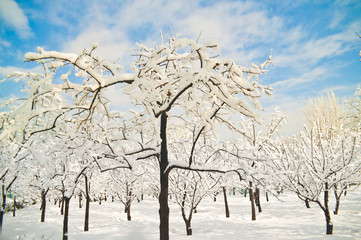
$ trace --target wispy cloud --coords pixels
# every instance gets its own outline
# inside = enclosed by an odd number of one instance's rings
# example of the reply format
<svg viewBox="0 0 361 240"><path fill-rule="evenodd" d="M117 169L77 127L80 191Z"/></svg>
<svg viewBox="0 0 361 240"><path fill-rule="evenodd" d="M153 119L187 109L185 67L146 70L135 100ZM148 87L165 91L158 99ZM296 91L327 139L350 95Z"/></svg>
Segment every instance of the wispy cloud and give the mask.
<svg viewBox="0 0 361 240"><path fill-rule="evenodd" d="M3 47L10 47L11 43L7 41L0 38L0 49Z"/></svg>
<svg viewBox="0 0 361 240"><path fill-rule="evenodd" d="M16 32L18 36L25 39L33 35L29 26L28 19L25 15L23 11L19 6L14 0L1 0L0 3L0 18L6 27Z"/></svg>
<svg viewBox="0 0 361 240"><path fill-rule="evenodd" d="M318 67L307 71L307 70L302 74L294 77L290 77L284 80L273 83L273 87L291 88L295 86L296 85L304 84L316 81L325 78L327 70L323 67Z"/></svg>

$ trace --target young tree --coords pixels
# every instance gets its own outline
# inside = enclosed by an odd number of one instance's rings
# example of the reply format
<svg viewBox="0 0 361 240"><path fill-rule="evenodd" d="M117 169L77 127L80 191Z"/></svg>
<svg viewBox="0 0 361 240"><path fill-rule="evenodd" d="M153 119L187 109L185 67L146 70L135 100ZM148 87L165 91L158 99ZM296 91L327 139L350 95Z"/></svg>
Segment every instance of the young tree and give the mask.
<svg viewBox="0 0 361 240"><path fill-rule="evenodd" d="M360 147L357 142L357 136L351 132L345 135L325 134L315 125L311 130L306 129L306 133L300 133L300 135L287 144L285 144L279 149L282 154L281 161L274 161L276 168L285 174L285 179L282 179L284 187L291 191L295 192L301 200L317 203L324 213L326 222L326 234L333 234L333 228L329 206L329 198L330 190L338 186L346 186L352 184L360 184L360 178L361 162L359 161L360 155Z"/></svg>
<svg viewBox="0 0 361 240"><path fill-rule="evenodd" d="M345 104L340 104L338 100L331 89L327 97L320 97L315 100L311 99L307 102L305 111L305 115L308 121L308 125L311 127L316 127L319 134L318 136L323 138L324 141L332 141L335 135L341 136L345 136L349 134L353 135L353 134L358 132L357 126L358 122L357 118L357 114L350 114L352 111L349 111L349 117L347 115L346 108ZM334 196L335 194L336 204L334 214L338 214L338 211L340 203L340 199L342 195L343 191L347 189L348 179L345 183L341 181L333 186ZM355 104L350 106L354 113L357 108L357 101L354 101Z"/></svg>
<svg viewBox="0 0 361 240"><path fill-rule="evenodd" d="M131 204L135 199L140 197L141 193L141 186L139 185L142 181L141 180L142 176L144 173L139 171L139 165L137 170L134 169L131 171L127 169L113 170L115 171L110 172L113 181L114 187L113 192L124 205L124 211L127 215L127 220L131 222Z"/></svg>
<svg viewBox="0 0 361 240"><path fill-rule="evenodd" d="M0 209L0 234L3 227L3 223L6 206L7 194L10 192L13 185L17 179L21 169L18 165L18 159L27 156L26 152L20 147L12 141L8 140L9 141L0 141L0 154L1 158L0 165L0 171L1 195L0 200L1 204Z"/></svg>
<svg viewBox="0 0 361 240"><path fill-rule="evenodd" d="M219 183L220 182L211 177L209 173L190 171L179 169L175 169L170 175L170 192L175 202L180 206L182 217L185 223L186 227L186 235L192 235L193 231L191 224L193 214L202 200L213 192Z"/></svg>
<svg viewBox="0 0 361 240"><path fill-rule="evenodd" d="M234 127L235 132L240 133L240 137L236 142L232 144L233 148L235 149L231 151L238 156L242 156L242 161L251 169L248 173L252 177L245 183L249 191L249 195L251 204L252 220L256 220L256 207L258 207L258 212L262 211L259 195L260 195L260 188L269 189L275 188L272 180L272 176L268 172L269 168L268 163L272 161L274 157L273 149L274 139L276 137L279 130L286 122L286 117L277 107L272 114L272 117L269 123L260 130L255 122L251 119L243 119L239 123L240 127Z"/></svg>

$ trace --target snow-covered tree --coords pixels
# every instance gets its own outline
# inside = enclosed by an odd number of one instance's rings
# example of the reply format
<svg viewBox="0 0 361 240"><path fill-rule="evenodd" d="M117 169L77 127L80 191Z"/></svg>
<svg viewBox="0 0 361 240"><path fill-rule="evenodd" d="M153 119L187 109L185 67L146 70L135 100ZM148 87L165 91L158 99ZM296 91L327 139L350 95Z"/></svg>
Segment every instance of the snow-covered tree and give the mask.
<svg viewBox="0 0 361 240"><path fill-rule="evenodd" d="M332 90L331 90L326 97L319 97L314 100L310 99L306 104L305 115L308 120L308 124L311 128L316 127L318 132L320 132L319 136L323 137L325 141L332 141L334 135L345 136L349 134L356 135L359 131L358 126L359 122L357 110L357 97L350 101L348 106L350 110L347 113L347 105L339 103ZM347 184L341 183L334 185L334 194L336 198L336 205L334 213L337 214L339 207L340 199L344 190L347 188Z"/></svg>
<svg viewBox="0 0 361 240"><path fill-rule="evenodd" d="M205 197L210 195L214 192L215 188L219 186L219 182L215 178L211 176L211 173L190 171L180 169L176 169L170 173L170 193L174 201L180 206L182 217L185 223L187 235L192 235L193 231L191 224L193 214L196 210L198 206ZM219 180L219 176L217 179Z"/></svg>
<svg viewBox="0 0 361 240"><path fill-rule="evenodd" d="M0 147L0 155L1 159L0 164L0 171L1 195L0 218L0 232L2 231L4 215L5 214L6 206L7 195L10 191L12 186L18 177L19 171L15 158L17 154L21 155L23 154L21 150L18 146L10 141L2 141Z"/></svg>
<svg viewBox="0 0 361 240"><path fill-rule="evenodd" d="M281 161L274 162L279 170L285 173L286 178L282 179L284 187L296 193L300 199L311 202L315 202L324 211L326 222L326 234L333 234L333 228L331 218L329 204L329 195L331 190L338 186L338 188L360 183L360 172L361 168L360 155L360 146L358 143L358 136L353 132L340 132L346 134L329 135L324 133L315 125L312 129L307 129L297 137L294 137L293 140L281 146L279 150L282 154Z"/></svg>
<svg viewBox="0 0 361 240"><path fill-rule="evenodd" d="M326 135L333 134L337 134L340 130L339 126L346 124L346 114L344 105L339 103L338 99L335 95L331 89L327 97L322 96L315 99L310 99L306 102L306 106L304 110L304 114L308 122L308 126L312 127L316 124L319 130Z"/></svg>
<svg viewBox="0 0 361 240"><path fill-rule="evenodd" d="M138 166L131 171L127 169L121 169L110 172L111 177L114 185L112 192L120 201L124 206L124 211L127 215L127 220L131 222L131 210L132 202L136 199L140 199L142 194L142 188L141 184L143 183L142 178L145 174L144 169L142 169L142 166Z"/></svg>
<svg viewBox="0 0 361 240"><path fill-rule="evenodd" d="M347 100L347 106L348 110L347 119L348 119L350 123L350 127L354 130L352 131L356 131L360 132L361 130L361 86L358 86L355 92L355 96Z"/></svg>
<svg viewBox="0 0 361 240"><path fill-rule="evenodd" d="M269 60L258 66L253 64L250 68L237 65L232 59L222 59L218 57L219 47L215 41L208 41L203 44L187 39L170 38L162 42L159 46L147 47L138 43L138 49L135 53L137 59L133 65L131 73L122 73L123 67L118 64L111 63L96 55L95 50L98 46L94 44L90 50L85 49L81 54L63 53L38 48L39 53L27 53L25 57L26 61L36 61L42 63L45 67L46 74L37 78L31 83L29 88L31 93L22 103L15 115L17 125L2 132L0 138L4 138L12 132L27 129L31 120L39 119L48 125L43 124L30 133L48 130L56 126L58 118L68 112L76 114L82 119L81 123L85 123L97 114L108 114L104 89L115 84L127 84L126 91L134 103L144 107L144 111L140 113L150 123L146 126L153 126L153 135L158 136L156 144L151 145L154 151L160 147L159 153L160 195L159 199L160 209L160 233L161 239L169 239L168 175L171 170L177 167L184 167L170 162L168 157L167 138L168 118L178 110L192 118L197 115L199 124L199 134L206 128L215 129L215 125L224 114L236 114L260 120L253 108L260 109L259 99L264 93L271 94L271 87L264 87L258 83L258 75L266 72L263 68L268 65ZM30 106L35 101L45 98L50 103L35 111L23 110L22 106ZM75 80L68 65L74 66L75 76L79 77L84 81ZM59 76L57 68L66 68L68 72ZM193 156L188 161L188 169L193 165ZM60 103L54 105L53 97ZM148 155L154 156L154 152Z"/></svg>
<svg viewBox="0 0 361 240"><path fill-rule="evenodd" d="M269 123L260 129L257 123L252 119L242 119L239 124L233 127L234 131L240 134L240 137L233 143L229 144L234 149L228 150L237 156L238 156L243 165L248 167L248 171L247 171L244 185L248 188L250 196L252 216L252 220L256 220L256 206L258 207L258 211L261 212L261 205L259 197L260 188L274 193L277 188L274 183L273 178L273 174L269 174L269 164L275 159L274 150L275 139L277 139L277 134L279 130L286 122L286 117L277 107L273 112Z"/></svg>

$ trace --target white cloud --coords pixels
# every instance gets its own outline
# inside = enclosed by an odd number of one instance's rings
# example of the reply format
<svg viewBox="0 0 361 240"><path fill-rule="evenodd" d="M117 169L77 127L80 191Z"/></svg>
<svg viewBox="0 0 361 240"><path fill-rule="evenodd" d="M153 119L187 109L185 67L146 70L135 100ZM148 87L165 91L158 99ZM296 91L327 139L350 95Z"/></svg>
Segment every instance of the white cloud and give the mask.
<svg viewBox="0 0 361 240"><path fill-rule="evenodd" d="M0 3L0 18L6 26L15 31L21 38L25 38L25 39L31 36L32 34L31 30L28 23L28 20L23 11L19 6L14 0L1 0Z"/></svg>
<svg viewBox="0 0 361 240"><path fill-rule="evenodd" d="M100 25L99 27L94 27L88 28L83 31L75 38L67 42L65 42L61 50L65 52L70 52L79 53L85 48L90 48L90 44L95 41L99 46L97 50L97 54L102 57L109 61L115 61L119 59L119 63L123 65L125 62L129 62L130 55L127 51L134 45L127 41L127 37L122 33L110 28L106 28Z"/></svg>
<svg viewBox="0 0 361 240"><path fill-rule="evenodd" d="M287 67L314 66L324 59L334 57L339 55L349 50L350 48L350 43L349 31L344 32L332 35L317 39L313 39L305 41L303 39L299 39L293 42L290 42L288 46L285 46L280 54L276 54L273 62L277 65L283 67Z"/></svg>
<svg viewBox="0 0 361 240"><path fill-rule="evenodd" d="M134 108L130 101L129 97L124 93L123 92L122 88L118 86L111 86L105 90L105 95L110 102L109 103L110 110L114 110L123 111L125 112L132 108Z"/></svg>
<svg viewBox="0 0 361 240"><path fill-rule="evenodd" d="M273 87L284 88L288 88L288 89L297 85L313 82L318 80L323 79L326 77L327 70L323 67L319 67L309 70L304 69L304 73L295 77L291 77L281 81L276 82L272 85Z"/></svg>
<svg viewBox="0 0 361 240"><path fill-rule="evenodd" d="M0 49L3 47L10 47L11 43L7 41L0 38Z"/></svg>
<svg viewBox="0 0 361 240"><path fill-rule="evenodd" d="M134 46L133 41L141 40L132 35L134 31L139 31L143 38L142 43L149 45L160 40L160 30L165 30L164 34L168 34L168 28L173 35L178 33L186 37L196 38L201 33L201 41L208 39L215 39L219 41L223 56L234 58L238 62L248 65L255 60L268 57L270 49L266 48L249 48L245 46L250 43L254 44L269 43L277 40L283 28L283 20L278 17L270 17L265 9L251 1L241 2L223 2L202 6L196 1L164 1L160 0L154 1L134 0L120 4L105 4L99 1L93 1L88 11L78 17L78 21L86 24L76 24L70 29L76 29L76 36L65 45L63 49L77 51L88 46L90 41L98 41L101 48L114 50L108 52L111 56L125 54L124 50Z"/></svg>

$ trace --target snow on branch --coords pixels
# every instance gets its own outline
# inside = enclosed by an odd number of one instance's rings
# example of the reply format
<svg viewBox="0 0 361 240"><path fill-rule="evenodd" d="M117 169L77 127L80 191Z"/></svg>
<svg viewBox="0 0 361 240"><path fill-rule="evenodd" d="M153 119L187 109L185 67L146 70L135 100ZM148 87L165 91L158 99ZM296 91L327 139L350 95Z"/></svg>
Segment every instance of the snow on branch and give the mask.
<svg viewBox="0 0 361 240"><path fill-rule="evenodd" d="M49 60L49 68L57 68L65 65L67 62L72 64L76 69L78 75L83 76L85 72L88 75L98 83L90 88L94 91L99 88L107 87L119 83L131 83L135 77L134 74L125 73L125 74L119 73L124 69L121 65L109 63L109 62L94 54L93 51L95 47L90 51L86 49L79 55L72 53L63 53L55 51L45 51L43 48L39 47L38 48L39 53L35 53L31 52L25 54L25 61L36 61ZM110 77L103 73L105 68L110 75Z"/></svg>

